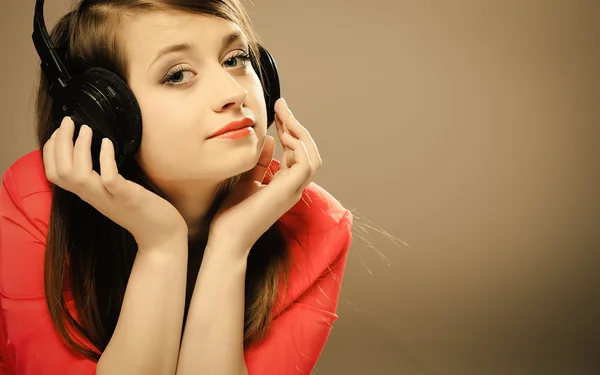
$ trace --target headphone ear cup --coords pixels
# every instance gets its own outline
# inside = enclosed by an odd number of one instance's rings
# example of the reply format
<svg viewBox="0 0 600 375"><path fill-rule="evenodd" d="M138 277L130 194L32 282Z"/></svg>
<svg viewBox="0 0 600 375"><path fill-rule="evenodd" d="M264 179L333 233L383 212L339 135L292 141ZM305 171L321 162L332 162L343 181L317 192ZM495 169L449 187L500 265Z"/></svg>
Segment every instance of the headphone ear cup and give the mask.
<svg viewBox="0 0 600 375"><path fill-rule="evenodd" d="M267 112L267 128L271 126L275 119L275 111L274 107L276 102L280 97L280 82L276 64L270 53L263 47L259 44L258 48L259 50L260 72L255 63L253 64L256 71L261 79L264 93Z"/></svg>
<svg viewBox="0 0 600 375"><path fill-rule="evenodd" d="M106 97L109 102L109 108L113 113L116 120L115 125L115 131L116 141L123 144L122 149L124 152L124 157L130 157L137 151L141 142L142 130L142 116L138 101L127 83L118 75L108 70L101 68L91 68L86 73L92 78L92 82L96 82L102 86L96 86Z"/></svg>
<svg viewBox="0 0 600 375"><path fill-rule="evenodd" d="M142 127L141 109L133 93L125 81L111 71L101 68L90 68L79 76L73 79L65 89L64 98L69 104L71 111L70 115L78 127L83 124L90 126L94 133L94 139L92 143L92 157L95 170L99 171L99 151L102 138L107 137L114 143L116 164L121 165L124 160L132 156L138 149L141 141Z"/></svg>

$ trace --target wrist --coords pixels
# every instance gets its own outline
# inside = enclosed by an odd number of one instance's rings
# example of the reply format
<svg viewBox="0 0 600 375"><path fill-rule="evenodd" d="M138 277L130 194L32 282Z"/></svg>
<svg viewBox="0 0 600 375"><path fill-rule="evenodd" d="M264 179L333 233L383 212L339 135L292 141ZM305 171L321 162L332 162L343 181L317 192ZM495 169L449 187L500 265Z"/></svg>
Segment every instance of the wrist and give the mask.
<svg viewBox="0 0 600 375"><path fill-rule="evenodd" d="M225 238L209 237L204 253L203 262L207 260L212 261L223 261L229 264L234 263L246 264L251 248L251 246L245 246L236 241L232 238L226 239Z"/></svg>
<svg viewBox="0 0 600 375"><path fill-rule="evenodd" d="M140 254L161 262L168 261L174 258L179 258L183 256L187 257L188 253L188 239L186 233L180 232L182 233L175 233L158 241L150 243L140 242L136 240L138 244L138 254Z"/></svg>

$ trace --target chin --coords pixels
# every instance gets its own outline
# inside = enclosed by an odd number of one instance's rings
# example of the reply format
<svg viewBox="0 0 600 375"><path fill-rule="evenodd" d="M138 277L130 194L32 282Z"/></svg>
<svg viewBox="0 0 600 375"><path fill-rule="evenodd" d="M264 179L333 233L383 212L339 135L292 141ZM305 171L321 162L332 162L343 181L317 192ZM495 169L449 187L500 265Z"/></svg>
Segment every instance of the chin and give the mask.
<svg viewBox="0 0 600 375"><path fill-rule="evenodd" d="M235 175L246 172L250 170L255 167L259 159L262 148L262 143L260 144L255 144L245 150L236 150L240 153L234 153L230 154L227 158L231 163L233 175Z"/></svg>
<svg viewBox="0 0 600 375"><path fill-rule="evenodd" d="M253 142L249 144L238 147L233 147L229 149L221 149L210 158L210 162L201 167L202 171L197 172L210 179L223 180L230 178L248 171L256 166L262 150L262 143Z"/></svg>

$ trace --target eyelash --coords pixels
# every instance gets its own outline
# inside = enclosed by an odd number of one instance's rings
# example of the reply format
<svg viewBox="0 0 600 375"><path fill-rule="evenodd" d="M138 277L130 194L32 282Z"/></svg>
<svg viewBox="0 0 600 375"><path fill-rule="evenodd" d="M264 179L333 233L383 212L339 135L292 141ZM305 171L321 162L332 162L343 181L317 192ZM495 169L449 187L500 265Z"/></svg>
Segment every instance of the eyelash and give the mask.
<svg viewBox="0 0 600 375"><path fill-rule="evenodd" d="M170 80L177 74L183 72L189 71L191 72L192 70L188 68L181 64L175 67L169 71L165 77L161 81L161 83L170 86L183 86L188 83L169 83L169 79ZM239 54L232 56L228 59L226 61L233 59L241 59L242 65L233 68L241 68L239 67L245 68L250 61L250 55L245 52L240 52Z"/></svg>

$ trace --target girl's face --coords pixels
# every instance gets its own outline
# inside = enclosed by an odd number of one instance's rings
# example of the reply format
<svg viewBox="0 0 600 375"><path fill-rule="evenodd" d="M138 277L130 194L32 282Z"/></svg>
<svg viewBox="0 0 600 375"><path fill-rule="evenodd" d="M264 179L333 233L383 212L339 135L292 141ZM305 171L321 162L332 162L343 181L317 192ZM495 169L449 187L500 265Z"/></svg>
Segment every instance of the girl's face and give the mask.
<svg viewBox="0 0 600 375"><path fill-rule="evenodd" d="M128 68L128 80L141 108L143 127L141 146L137 155L140 166L154 183L169 190L172 185L194 182L219 182L253 168L258 161L266 134L266 107L261 83L248 58L249 46L245 36L236 24L220 18L169 11L154 11L136 15L123 21L120 39L124 44ZM238 138L210 137L231 122L245 120L251 127L237 133Z"/></svg>

